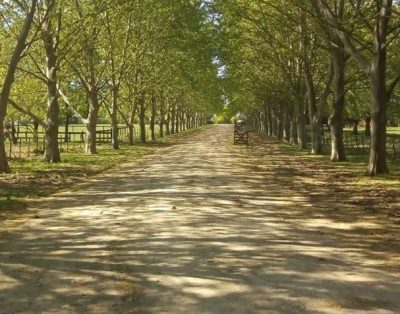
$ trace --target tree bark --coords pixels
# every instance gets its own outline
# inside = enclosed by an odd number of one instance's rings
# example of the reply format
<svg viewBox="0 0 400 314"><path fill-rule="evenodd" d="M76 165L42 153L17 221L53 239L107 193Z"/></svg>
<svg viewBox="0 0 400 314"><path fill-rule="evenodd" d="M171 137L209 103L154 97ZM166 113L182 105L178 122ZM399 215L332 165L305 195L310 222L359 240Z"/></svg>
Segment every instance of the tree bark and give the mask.
<svg viewBox="0 0 400 314"><path fill-rule="evenodd" d="M137 98L133 99L130 99L131 104L131 110L129 119L124 119L126 124L126 125L128 128L128 136L129 146L133 146L134 145L135 133L135 118L137 107L138 107L137 102ZM124 115L122 114L120 115L124 118Z"/></svg>
<svg viewBox="0 0 400 314"><path fill-rule="evenodd" d="M55 72L48 69L47 77L48 81L47 86L47 93L48 103L47 118L45 132L45 161L54 163L61 162L61 158L59 148L59 119L60 111L57 93L57 84ZM56 68L51 67L52 70ZM48 73L52 71L52 74Z"/></svg>
<svg viewBox="0 0 400 314"><path fill-rule="evenodd" d="M306 55L304 63L305 80L307 91L307 97L309 110L310 128L311 154L321 154L322 150L322 127L321 118L320 114L321 108L318 108L317 103L315 87L313 80L313 76L311 71L311 66L308 61Z"/></svg>
<svg viewBox="0 0 400 314"><path fill-rule="evenodd" d="M175 129L176 113L176 109L175 104L172 108L171 113L171 119L170 132L171 134L175 134Z"/></svg>
<svg viewBox="0 0 400 314"><path fill-rule="evenodd" d="M146 112L145 104L145 100L144 95L141 95L141 96L139 100L139 109L140 131L140 139L141 143L146 143L146 131L145 110Z"/></svg>
<svg viewBox="0 0 400 314"><path fill-rule="evenodd" d="M297 145L299 149L305 149L306 147L306 119L304 111L304 100L300 98L297 108L296 116L297 122Z"/></svg>
<svg viewBox="0 0 400 314"><path fill-rule="evenodd" d="M169 111L167 114L167 118L165 122L166 132L166 134L167 136L171 134L170 125L171 119L171 115Z"/></svg>
<svg viewBox="0 0 400 314"><path fill-rule="evenodd" d="M332 50L332 55L334 74L333 88L334 90L334 98L333 111L329 119L329 123L331 134L331 161L338 162L345 161L346 159L343 138L344 117L345 99L345 75L346 55L343 44L338 38L335 42L335 46Z"/></svg>
<svg viewBox="0 0 400 314"><path fill-rule="evenodd" d="M386 136L387 114L387 98L385 82L386 64L386 60L377 61L377 68L372 69L371 78L371 133L371 145L368 172L369 175L374 176L380 174L388 173L386 158Z"/></svg>
<svg viewBox="0 0 400 314"><path fill-rule="evenodd" d="M180 119L180 112L179 108L176 109L175 120L175 133L179 133Z"/></svg>
<svg viewBox="0 0 400 314"><path fill-rule="evenodd" d="M155 132L155 128L156 110L156 100L155 96L152 96L151 101L151 112L150 125L151 141L153 141L153 143L156 139Z"/></svg>
<svg viewBox="0 0 400 314"><path fill-rule="evenodd" d="M267 110L267 105L264 101L263 108L263 117L262 117L264 129L263 128L263 133L267 135L268 135L269 127L268 123Z"/></svg>
<svg viewBox="0 0 400 314"><path fill-rule="evenodd" d="M281 140L283 140L284 130L284 117L282 108L278 104L279 109L277 111L277 138Z"/></svg>
<svg viewBox="0 0 400 314"><path fill-rule="evenodd" d="M69 129L70 119L71 115L69 109L68 111L68 107L66 107L66 113L65 122L64 137L64 141L65 143L69 142Z"/></svg>
<svg viewBox="0 0 400 314"><path fill-rule="evenodd" d="M294 118L293 117L290 121L290 136L289 143L295 145L299 144L298 143L297 126L297 120Z"/></svg>
<svg viewBox="0 0 400 314"><path fill-rule="evenodd" d="M119 138L118 117L118 107L119 87L118 87L116 82L113 83L114 86L112 92L112 99L111 120L112 140L112 148L116 150L120 149L119 148Z"/></svg>
<svg viewBox="0 0 400 314"><path fill-rule="evenodd" d="M61 158L59 148L59 120L60 110L58 98L57 83L58 61L58 55L55 47L58 45L57 38L54 37L55 28L53 26L51 18L55 12L55 2L49 0L45 0L45 6L48 11L44 20L42 27L42 37L46 53L46 70L47 92L47 119L45 123L46 127L45 133L45 150L44 157L47 162L57 163L61 162Z"/></svg>
<svg viewBox="0 0 400 314"><path fill-rule="evenodd" d="M129 146L133 146L134 144L134 126L133 124L129 124L128 127L128 141Z"/></svg>
<svg viewBox="0 0 400 314"><path fill-rule="evenodd" d="M97 154L97 135L96 131L97 125L99 106L98 96L96 87L93 87L89 95L89 112L86 124L86 130L87 128L86 135L87 133L86 142L86 153L91 154Z"/></svg>
<svg viewBox="0 0 400 314"><path fill-rule="evenodd" d="M267 112L268 128L268 134L269 136L273 136L274 135L273 124L273 119L271 106L269 103L267 106Z"/></svg>
<svg viewBox="0 0 400 314"><path fill-rule="evenodd" d="M283 121L283 139L287 142L291 141L290 140L290 117L288 112L286 111L288 110L284 110Z"/></svg>

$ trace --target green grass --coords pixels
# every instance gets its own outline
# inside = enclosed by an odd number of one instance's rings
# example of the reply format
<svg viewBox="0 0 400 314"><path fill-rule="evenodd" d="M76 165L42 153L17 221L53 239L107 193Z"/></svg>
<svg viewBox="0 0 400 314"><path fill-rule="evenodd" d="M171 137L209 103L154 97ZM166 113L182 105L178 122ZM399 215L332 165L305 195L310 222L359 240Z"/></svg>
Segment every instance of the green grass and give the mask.
<svg viewBox="0 0 400 314"><path fill-rule="evenodd" d="M390 134L393 134L400 135L400 127L388 127L387 131L389 135Z"/></svg>
<svg viewBox="0 0 400 314"><path fill-rule="evenodd" d="M22 175L27 175L36 176L41 174L52 173L56 172L65 174L78 172L84 174L88 174L101 171L118 165L118 164L132 161L145 154L153 152L155 148L161 145L160 143L150 143L148 144L131 146L125 145L121 145L119 150L115 150L109 147L109 145L98 146L98 154L90 155L82 152L70 153L66 153L62 154L62 162L60 163L50 164L42 160L42 158L23 159L17 159L9 162L15 176Z"/></svg>
<svg viewBox="0 0 400 314"><path fill-rule="evenodd" d="M106 146L99 146L97 155L88 155L84 153L68 153L62 154L62 163L50 164L46 162L41 158L21 159L12 160L10 163L12 170L12 174L4 175L0 175L0 180L2 183L0 186L0 210L6 207L12 207L14 202L20 202L27 198L36 198L48 195L60 188L66 185L72 185L83 178L96 174L124 163L136 160L142 156L153 153L161 144L154 144L138 145L131 147L123 144L119 150L114 150Z"/></svg>

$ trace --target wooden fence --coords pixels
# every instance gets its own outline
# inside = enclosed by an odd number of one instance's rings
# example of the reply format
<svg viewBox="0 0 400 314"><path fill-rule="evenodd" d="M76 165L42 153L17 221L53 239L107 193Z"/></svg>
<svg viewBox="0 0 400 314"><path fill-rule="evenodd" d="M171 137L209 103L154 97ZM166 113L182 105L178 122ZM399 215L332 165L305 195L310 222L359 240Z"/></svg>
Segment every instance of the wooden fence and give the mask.
<svg viewBox="0 0 400 314"><path fill-rule="evenodd" d="M10 140L6 140L6 150L8 158L15 158L30 157L43 154L45 147L45 132L41 131L36 132L27 129L18 131L16 135L18 139L15 144ZM59 143L60 151L65 152L69 152L82 151L84 148L86 140L86 132L82 130L80 131L76 131L71 128L74 131L62 132L59 133ZM111 144L112 140L112 130L109 128L100 127L96 132L96 144ZM120 142L126 142L128 139L128 128L124 127L118 127L118 138ZM138 132L134 129L134 138L137 138Z"/></svg>
<svg viewBox="0 0 400 314"><path fill-rule="evenodd" d="M370 137L362 133L355 135L350 132L344 132L344 144L347 151L351 154L359 155L364 154L368 154L370 149ZM389 157L400 160L400 135L388 134L386 144L386 149ZM331 147L331 138L329 132L324 132L323 143L326 146Z"/></svg>

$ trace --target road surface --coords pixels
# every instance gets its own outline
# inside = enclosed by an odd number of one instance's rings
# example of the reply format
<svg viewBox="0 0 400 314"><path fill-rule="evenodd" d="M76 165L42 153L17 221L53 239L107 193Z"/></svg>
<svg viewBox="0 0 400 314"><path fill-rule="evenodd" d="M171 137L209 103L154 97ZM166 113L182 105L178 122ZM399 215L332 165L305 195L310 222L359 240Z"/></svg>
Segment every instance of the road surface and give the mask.
<svg viewBox="0 0 400 314"><path fill-rule="evenodd" d="M313 204L306 193L288 184L296 170L293 165L293 157L281 155L275 144L260 146L252 143L248 146L232 145L232 126L211 126L174 145L161 149L156 154L95 177L69 190L62 191L43 201L36 217L17 230L0 239L0 313L261 313L400 313L400 293L399 252L387 252L366 236L359 234L356 230L375 226L360 226L357 221L340 220L325 209L341 202L334 195L323 204Z"/></svg>

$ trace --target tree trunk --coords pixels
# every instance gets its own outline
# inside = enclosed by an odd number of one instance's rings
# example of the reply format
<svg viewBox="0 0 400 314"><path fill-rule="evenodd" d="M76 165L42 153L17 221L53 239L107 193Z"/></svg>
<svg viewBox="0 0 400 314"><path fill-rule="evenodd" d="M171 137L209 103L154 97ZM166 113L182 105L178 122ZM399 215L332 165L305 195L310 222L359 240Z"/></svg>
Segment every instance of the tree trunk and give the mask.
<svg viewBox="0 0 400 314"><path fill-rule="evenodd" d="M64 141L65 143L69 142L69 129L70 119L71 115L69 110L67 109L69 108L66 108L67 112L66 113L65 125L64 134Z"/></svg>
<svg viewBox="0 0 400 314"><path fill-rule="evenodd" d="M37 144L39 140L39 124L36 120L34 121L33 122L33 139L34 143L36 143Z"/></svg>
<svg viewBox="0 0 400 314"><path fill-rule="evenodd" d="M125 119L125 123L128 129L128 138L129 146L133 146L134 145L135 135L135 121L136 111L138 107L138 102L137 98L133 99L130 99L131 104L131 110L130 114L129 119Z"/></svg>
<svg viewBox="0 0 400 314"><path fill-rule="evenodd" d="M340 162L346 160L343 138L344 117L345 99L345 76L346 54L343 45L339 39L335 41L337 47L332 48L332 54L334 74L333 89L334 87L334 98L333 111L329 119L329 123L331 134L331 161Z"/></svg>
<svg viewBox="0 0 400 314"><path fill-rule="evenodd" d="M179 133L180 119L180 112L178 108L176 109L175 120L175 133Z"/></svg>
<svg viewBox="0 0 400 314"><path fill-rule="evenodd" d="M263 124L264 128L263 133L267 135L269 130L268 120L267 113L267 105L265 102L263 105L263 115L262 120L263 118Z"/></svg>
<svg viewBox="0 0 400 314"><path fill-rule="evenodd" d="M51 8L51 3L47 0L44 5L50 10L49 16L45 18L42 27L42 37L46 53L46 70L47 92L47 119L45 122L46 126L45 131L45 152L44 157L47 162L52 162L54 163L61 162L58 139L59 133L59 121L60 109L58 99L57 82L58 60L57 52L55 48L57 41L54 37L52 23L50 16L53 14L53 8Z"/></svg>
<svg viewBox="0 0 400 314"><path fill-rule="evenodd" d="M128 136L129 146L133 146L134 144L134 126L133 124L129 124L128 127Z"/></svg>
<svg viewBox="0 0 400 314"><path fill-rule="evenodd" d="M377 71L371 75L371 90L372 94L371 107L371 144L368 173L371 176L388 173L388 170L386 160L386 135L387 113L387 96L385 82L385 74L381 72L384 70L379 68L374 70Z"/></svg>
<svg viewBox="0 0 400 314"><path fill-rule="evenodd" d="M179 129L181 132L185 130L185 115L181 110L179 121Z"/></svg>
<svg viewBox="0 0 400 314"><path fill-rule="evenodd" d="M86 153L91 154L97 154L97 147L96 143L97 137L96 131L98 115L99 107L98 97L96 88L94 87L91 91L89 95L90 106L89 107L89 112L87 121L86 126L87 130L86 147Z"/></svg>
<svg viewBox="0 0 400 314"><path fill-rule="evenodd" d="M366 117L365 118L365 136L369 138L371 135L371 118L372 117L368 116Z"/></svg>
<svg viewBox="0 0 400 314"><path fill-rule="evenodd" d="M290 118L288 113L287 110L284 110L283 123L283 137L286 142L289 142L290 140Z"/></svg>
<svg viewBox="0 0 400 314"><path fill-rule="evenodd" d="M58 136L59 132L58 131L58 124L57 126L51 125L53 126L48 126L45 130L45 159L47 162L51 162L55 163L57 162L61 162L60 151L59 153Z"/></svg>
<svg viewBox="0 0 400 314"><path fill-rule="evenodd" d="M322 151L322 137L321 130L322 126L319 111L317 105L315 88L311 71L310 66L306 60L305 65L305 72L307 93L307 97L309 108L310 130L311 154L320 154Z"/></svg>
<svg viewBox="0 0 400 314"><path fill-rule="evenodd" d="M163 116L160 120L159 125L159 134L160 138L163 138L164 136L164 120Z"/></svg>
<svg viewBox="0 0 400 314"><path fill-rule="evenodd" d="M386 138L387 116L387 105L391 96L386 87L387 57L387 40L389 20L391 15L391 11L392 1L383 1L378 25L375 30L374 39L374 58L370 70L369 77L371 89L371 139L370 156L368 168L368 174L371 176L388 173L386 157Z"/></svg>
<svg viewBox="0 0 400 314"><path fill-rule="evenodd" d="M165 120L166 134L167 136L171 134L170 126L171 116L170 112L168 112L166 122Z"/></svg>
<svg viewBox="0 0 400 314"><path fill-rule="evenodd" d="M358 136L359 132L358 131L359 120L355 119L353 121L352 119L353 126L352 131L353 135Z"/></svg>
<svg viewBox="0 0 400 314"><path fill-rule="evenodd" d="M298 137L297 130L298 132L297 125L297 120L293 118L290 121L290 136L289 143L295 145L299 144L298 143Z"/></svg>
<svg viewBox="0 0 400 314"><path fill-rule="evenodd" d="M55 75L55 71L53 74L48 73L47 90L47 97L48 105L46 126L45 135L45 161L54 163L61 162L59 147L59 117L60 111L57 94L57 83Z"/></svg>
<svg viewBox="0 0 400 314"><path fill-rule="evenodd" d="M10 169L8 163L5 147L5 140L4 127L0 125L0 173L9 173L10 171Z"/></svg>
<svg viewBox="0 0 400 314"><path fill-rule="evenodd" d="M190 129L191 127L191 116L188 112L186 115L186 129Z"/></svg>
<svg viewBox="0 0 400 314"><path fill-rule="evenodd" d="M278 115L276 114L276 110L275 108L271 108L272 125L272 136L276 137L278 133Z"/></svg>
<svg viewBox="0 0 400 314"><path fill-rule="evenodd" d="M146 133L145 108L145 102L144 95L142 95L139 100L139 106L140 114L139 112L140 128L140 139L141 143L146 143Z"/></svg>
<svg viewBox="0 0 400 314"><path fill-rule="evenodd" d="M277 113L277 137L279 140L283 140L284 130L284 126L283 122L284 117L282 108L279 108L278 112Z"/></svg>
<svg viewBox="0 0 400 314"><path fill-rule="evenodd" d="M314 154L321 154L322 152L322 140L323 136L322 131L322 123L320 118L318 115L313 117L312 122L310 126L311 134L311 153Z"/></svg>
<svg viewBox="0 0 400 314"><path fill-rule="evenodd" d="M299 149L305 149L306 147L306 120L304 110L304 100L300 100L297 107L297 115L296 113L297 119L297 144Z"/></svg>
<svg viewBox="0 0 400 314"><path fill-rule="evenodd" d="M156 110L156 98L153 96L152 95L151 102L151 112L150 125L151 141L153 141L153 143L156 139L155 132L155 128Z"/></svg>
<svg viewBox="0 0 400 314"><path fill-rule="evenodd" d="M171 134L175 134L175 129L176 113L176 108L177 107L173 106L171 112L171 119L170 132Z"/></svg>
<svg viewBox="0 0 400 314"><path fill-rule="evenodd" d="M119 138L118 117L118 105L119 89L115 82L113 83L114 87L112 91L112 95L113 101L112 99L111 120L112 140L112 148L116 150L120 149L119 148Z"/></svg>
<svg viewBox="0 0 400 314"><path fill-rule="evenodd" d="M268 128L268 134L269 136L273 136L274 135L273 124L273 119L271 106L270 103L267 107L267 112Z"/></svg>
<svg viewBox="0 0 400 314"><path fill-rule="evenodd" d="M160 105L159 130L159 134L160 138L162 138L164 137L164 133L165 117L165 98L163 95L160 100Z"/></svg>

